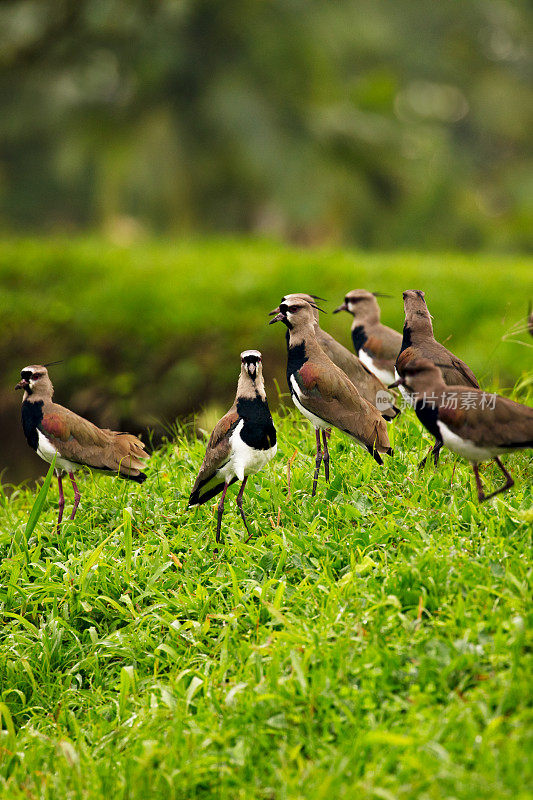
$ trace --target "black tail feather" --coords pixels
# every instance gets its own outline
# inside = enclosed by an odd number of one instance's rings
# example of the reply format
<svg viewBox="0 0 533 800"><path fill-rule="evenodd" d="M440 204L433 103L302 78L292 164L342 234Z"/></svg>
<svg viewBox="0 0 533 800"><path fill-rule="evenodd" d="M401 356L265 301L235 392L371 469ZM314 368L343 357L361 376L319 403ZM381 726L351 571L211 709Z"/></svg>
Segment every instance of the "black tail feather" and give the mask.
<svg viewBox="0 0 533 800"><path fill-rule="evenodd" d="M196 489L196 490L191 493L188 504L188 507L204 504L223 490L224 484L224 480L216 484L203 493L204 487L212 479L211 477ZM238 479L235 477L231 480L229 485L233 484Z"/></svg>

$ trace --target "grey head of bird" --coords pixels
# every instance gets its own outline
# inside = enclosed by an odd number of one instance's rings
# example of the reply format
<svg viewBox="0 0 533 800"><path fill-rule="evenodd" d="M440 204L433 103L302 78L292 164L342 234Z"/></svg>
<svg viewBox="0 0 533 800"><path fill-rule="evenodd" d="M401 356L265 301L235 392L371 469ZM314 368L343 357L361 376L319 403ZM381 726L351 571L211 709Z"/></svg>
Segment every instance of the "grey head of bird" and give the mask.
<svg viewBox="0 0 533 800"><path fill-rule="evenodd" d="M281 321L286 325L289 330L303 330L307 328L314 332L315 324L315 312L322 311L313 300L313 303L295 295L290 295L280 303L279 310L269 324Z"/></svg>
<svg viewBox="0 0 533 800"><path fill-rule="evenodd" d="M53 386L48 374L46 367L42 365L31 365L24 367L21 371L21 379L15 387L16 391L19 389L24 390L24 398L31 396L36 399L51 399L54 391Z"/></svg>
<svg viewBox="0 0 533 800"><path fill-rule="evenodd" d="M289 304L294 300L303 300L310 304L314 310L315 323L319 323L319 310L316 304L316 300L324 300L318 296L305 293L291 293L286 295L282 298L281 303ZM269 316L273 316L279 313L280 307L278 307L269 312Z"/></svg>
<svg viewBox="0 0 533 800"><path fill-rule="evenodd" d="M429 394L437 390L443 391L447 388L443 378L442 373L438 365L426 358L414 359L405 366L402 377L389 386L390 389L400 385L404 386L415 395Z"/></svg>
<svg viewBox="0 0 533 800"><path fill-rule="evenodd" d="M332 312L337 314L341 311L347 311L355 317L370 322L380 321L380 309L376 297L386 297L390 296L376 292L372 292L361 289L350 290L345 296L344 302Z"/></svg>

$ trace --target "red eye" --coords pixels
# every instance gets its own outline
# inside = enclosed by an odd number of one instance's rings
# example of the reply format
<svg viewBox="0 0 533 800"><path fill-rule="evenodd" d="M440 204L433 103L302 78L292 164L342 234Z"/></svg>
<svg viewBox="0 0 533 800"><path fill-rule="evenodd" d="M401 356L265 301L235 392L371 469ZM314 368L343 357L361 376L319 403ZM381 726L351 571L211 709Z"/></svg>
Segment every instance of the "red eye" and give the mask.
<svg viewBox="0 0 533 800"><path fill-rule="evenodd" d="M295 313L297 312L299 307L294 305L289 307L288 309L290 313Z"/></svg>

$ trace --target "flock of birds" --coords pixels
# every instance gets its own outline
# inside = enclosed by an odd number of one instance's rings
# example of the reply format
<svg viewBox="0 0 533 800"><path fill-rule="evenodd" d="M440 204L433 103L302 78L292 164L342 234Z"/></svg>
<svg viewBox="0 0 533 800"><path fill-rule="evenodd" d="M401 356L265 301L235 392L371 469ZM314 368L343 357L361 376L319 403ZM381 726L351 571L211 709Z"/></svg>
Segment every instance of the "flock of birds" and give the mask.
<svg viewBox="0 0 533 800"><path fill-rule="evenodd" d="M431 317L422 291L407 291L403 293L405 316L403 335L381 323L377 293L354 289L334 312L347 311L354 317L351 330L355 355L320 328L318 297L306 294L287 294L273 311L271 323L282 322L286 327L288 385L294 405L314 425L316 436L316 457L312 491L314 497L322 464L327 482L331 471L327 438L334 427L358 443L381 465L382 455L393 456L386 425L399 414L395 394L387 390L398 388L436 442L420 468L432 454L436 468L442 446L471 461L480 503L512 487L513 479L500 460L500 454L533 447L533 409L504 397L482 391L472 369L434 338ZM74 489L75 503L69 519L73 520L81 497L73 473L85 466L143 483L148 456L141 441L133 435L100 428L71 411L53 402L53 387L45 364L24 367L16 389L23 389L22 426L29 445L49 464L54 460L59 489L58 532L64 511L63 477L67 473ZM277 453L276 433L265 392L260 351L248 350L241 353L241 370L234 404L214 428L189 499L189 507L201 505L220 493L215 541L219 542L227 488L236 481L242 482L235 501L246 529L250 533L242 503L247 478L264 467ZM479 463L493 458L505 477L505 485L486 495L479 474Z"/></svg>

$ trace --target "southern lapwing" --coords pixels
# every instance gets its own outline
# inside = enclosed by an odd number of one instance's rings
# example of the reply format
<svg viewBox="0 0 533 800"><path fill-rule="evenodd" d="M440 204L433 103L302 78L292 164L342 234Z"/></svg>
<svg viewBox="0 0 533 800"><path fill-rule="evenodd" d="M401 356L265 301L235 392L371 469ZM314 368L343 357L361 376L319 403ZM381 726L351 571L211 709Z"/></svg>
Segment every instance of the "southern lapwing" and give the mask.
<svg viewBox="0 0 533 800"><path fill-rule="evenodd" d="M527 325L530 335L533 336L533 305L531 301L529 302L528 315L528 320Z"/></svg>
<svg viewBox="0 0 533 800"><path fill-rule="evenodd" d="M510 488L515 483L499 458L500 454L533 447L533 409L498 395L485 393L480 388L446 384L440 369L430 359L414 359L404 367L403 376L396 382L407 387L413 396L415 410L419 419L436 440L457 454L469 460L472 465L475 477L479 502L486 500ZM490 494L485 495L479 474L479 463L493 458L507 480L503 486Z"/></svg>
<svg viewBox="0 0 533 800"><path fill-rule="evenodd" d="M367 368L355 354L351 352L320 327L319 314L318 309L313 308L315 323L315 331L318 342L326 354L348 377L362 396L373 405L379 408L380 413L387 421L391 421L401 412L394 404L394 397L391 393L387 392L387 388L378 377ZM316 296L303 293L292 293L283 297L281 302L289 303L293 298L305 300L311 304L315 304ZM270 312L271 316L279 314L279 306Z"/></svg>
<svg viewBox="0 0 533 800"><path fill-rule="evenodd" d="M315 496L320 468L323 459L326 480L329 480L329 454L325 430L335 427L347 434L370 453L379 464L383 464L380 453L392 454L385 421L374 406L362 397L344 372L331 361L317 341L313 305L301 299L291 299L290 302L281 302L279 313L271 320L270 325L281 320L289 330L288 343L287 379L293 403L313 425L316 431L316 457L312 496ZM320 433L322 429L324 453L322 453Z"/></svg>
<svg viewBox="0 0 533 800"><path fill-rule="evenodd" d="M99 428L94 424L52 401L54 390L45 365L30 365L21 370L21 380L14 388L24 390L22 405L22 425L28 443L44 461L50 463L56 455L55 469L59 488L59 510L57 528L59 532L63 514L64 502L62 479L65 472L69 475L74 491L75 500L70 519L74 519L80 500L80 495L73 473L84 466L110 473L141 483L145 481L146 475L141 471L148 456L144 451L144 444L133 435Z"/></svg>
<svg viewBox="0 0 533 800"><path fill-rule="evenodd" d="M264 386L261 352L255 350L248 350L241 353L241 368L235 400L231 408L214 428L208 443L204 459L189 498L189 507L201 505L222 492L218 508L216 542L220 541L221 525L227 488L237 480L242 482L236 499L236 503L249 537L251 536L242 505L242 500L248 476L257 473L275 456L277 449L276 432L269 409Z"/></svg>
<svg viewBox="0 0 533 800"><path fill-rule="evenodd" d="M386 385L390 384L394 379L394 365L401 345L402 337L400 333L380 323L380 308L375 297L386 296L360 289L347 292L343 303L332 312L348 311L354 316L351 329L352 339L355 351L361 361Z"/></svg>
<svg viewBox="0 0 533 800"><path fill-rule="evenodd" d="M396 378L403 377L407 366L413 359L426 358L440 368L444 381L448 385L479 388L479 384L474 374L467 364L452 353L435 339L433 331L431 316L426 305L424 292L419 290L408 290L403 293L405 316L402 343L395 366ZM437 464L442 442L437 441L432 451L435 467ZM404 396L409 402L409 393L400 384ZM422 460L419 466L423 468L428 456Z"/></svg>

